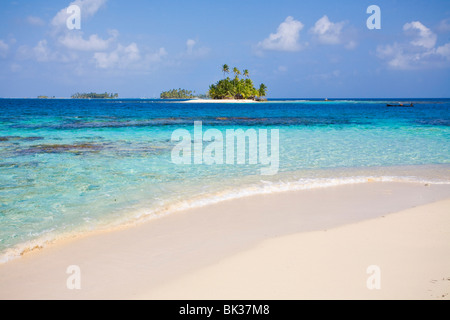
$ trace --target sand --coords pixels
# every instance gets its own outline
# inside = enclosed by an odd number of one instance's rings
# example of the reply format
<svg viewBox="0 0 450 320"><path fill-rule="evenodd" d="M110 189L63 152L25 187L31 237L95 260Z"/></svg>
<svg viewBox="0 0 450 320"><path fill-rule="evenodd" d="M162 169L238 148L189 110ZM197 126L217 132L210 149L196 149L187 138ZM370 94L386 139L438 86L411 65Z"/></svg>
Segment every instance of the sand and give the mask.
<svg viewBox="0 0 450 320"><path fill-rule="evenodd" d="M182 103L260 103L260 101L251 100L237 99L190 99L192 100L182 101L180 102Z"/></svg>
<svg viewBox="0 0 450 320"><path fill-rule="evenodd" d="M104 232L74 240L56 243L0 266L0 299L450 299L450 186L378 182L248 197L180 212L136 226L112 232ZM72 276L66 273L70 265L80 269L80 289L68 289L67 280Z"/></svg>

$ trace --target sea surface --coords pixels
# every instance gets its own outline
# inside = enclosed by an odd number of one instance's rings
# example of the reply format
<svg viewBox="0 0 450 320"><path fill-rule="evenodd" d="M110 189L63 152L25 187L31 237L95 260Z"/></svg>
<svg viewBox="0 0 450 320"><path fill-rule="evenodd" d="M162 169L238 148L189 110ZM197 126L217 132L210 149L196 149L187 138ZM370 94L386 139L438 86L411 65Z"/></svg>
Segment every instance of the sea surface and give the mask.
<svg viewBox="0 0 450 320"><path fill-rule="evenodd" d="M351 183L367 183L371 181L401 181L415 183L450 184L450 99L354 100L271 100L267 102L239 104L231 103L200 103L171 100L142 100L0 99L0 262L4 262L34 247L59 238L159 217L183 209L248 195L333 186ZM279 130L279 162L278 173L273 175L261 175L262 164L175 164L172 160L172 152L177 143L171 139L176 129L184 129L191 133L194 141L194 121L202 121L203 130L217 129L225 135L227 129ZM415 104L412 108L386 106L386 104Z"/></svg>

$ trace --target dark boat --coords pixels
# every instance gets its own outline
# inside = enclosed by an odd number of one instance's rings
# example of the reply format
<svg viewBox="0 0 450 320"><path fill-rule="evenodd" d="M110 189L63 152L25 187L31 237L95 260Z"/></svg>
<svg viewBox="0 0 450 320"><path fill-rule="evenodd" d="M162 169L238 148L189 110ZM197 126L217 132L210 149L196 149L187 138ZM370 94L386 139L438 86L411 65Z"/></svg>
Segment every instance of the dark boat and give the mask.
<svg viewBox="0 0 450 320"><path fill-rule="evenodd" d="M408 105L400 104L388 104L385 106L390 107L412 107L414 106L412 103Z"/></svg>

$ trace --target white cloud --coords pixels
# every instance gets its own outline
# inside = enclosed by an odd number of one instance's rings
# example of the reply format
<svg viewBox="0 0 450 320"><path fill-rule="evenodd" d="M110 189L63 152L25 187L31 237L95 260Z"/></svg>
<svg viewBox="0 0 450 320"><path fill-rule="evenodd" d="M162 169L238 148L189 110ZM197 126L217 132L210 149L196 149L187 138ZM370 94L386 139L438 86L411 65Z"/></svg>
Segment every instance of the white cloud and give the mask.
<svg viewBox="0 0 450 320"><path fill-rule="evenodd" d="M95 68L102 70L111 70L123 72L147 72L163 60L167 53L163 47L157 51L141 50L140 46L134 42L124 45L119 42L119 32L115 30L108 30L109 36L104 38L96 34L85 34L83 30L67 30L66 25L67 16L66 9L62 9L55 15L50 24L49 37L38 42L34 47L23 45L17 48L16 59L21 60L32 60L44 63L51 62L68 63L79 75ZM82 17L91 17L99 11L107 0L77 0L70 3L80 6ZM187 49L190 54L198 54L202 52L197 46L196 40L187 41ZM29 16L28 22L37 24L41 22ZM1 42L0 47L0 56L4 50Z"/></svg>
<svg viewBox="0 0 450 320"><path fill-rule="evenodd" d="M26 20L30 25L37 26L43 26L45 25L45 21L38 17L30 16L28 16Z"/></svg>
<svg viewBox="0 0 450 320"><path fill-rule="evenodd" d="M168 54L165 48L153 49L142 46L136 42L121 43L118 30L110 30L107 36L103 36L99 33L94 34L84 29L78 30L68 30L66 26L68 15L65 8L55 14L48 27L48 36L33 46L22 45L17 48L15 57L17 61L24 60L30 60L42 63L55 62L68 64L77 74L86 74L97 69L97 72L136 73L147 73L162 65L169 65L175 61L180 61L204 56L209 53L209 48L200 46L199 41L192 39L186 39L186 48L171 60L168 58ZM72 4L80 6L82 19L92 17L104 6L107 0L70 0ZM0 40L0 57L5 56L11 46ZM33 25L40 25L43 21L38 18L29 16L26 21ZM16 65L13 70L21 70Z"/></svg>
<svg viewBox="0 0 450 320"><path fill-rule="evenodd" d="M449 66L450 56L450 43L445 44L436 48L437 36L431 30L418 21L413 21L404 25L403 30L407 36L414 37L410 42L403 42L379 46L377 48L377 54L379 58L387 61L388 66L394 69L406 70L411 69L423 68L444 67Z"/></svg>
<svg viewBox="0 0 450 320"><path fill-rule="evenodd" d="M314 34L319 42L325 44L340 44L342 40L341 39L342 30L345 24L344 21L336 23L331 22L327 16L325 15L315 23L314 27L309 31Z"/></svg>
<svg viewBox="0 0 450 320"><path fill-rule="evenodd" d="M409 69L411 64L415 58L411 55L405 54L404 49L397 43L391 44L393 45L379 46L377 49L377 53L380 58L388 60L388 65L395 69Z"/></svg>
<svg viewBox="0 0 450 320"><path fill-rule="evenodd" d="M6 58L7 54L9 50L9 45L2 40L0 40L0 57L5 58Z"/></svg>
<svg viewBox="0 0 450 320"><path fill-rule="evenodd" d="M436 49L436 53L448 59L450 59L450 43L448 43L444 45L439 47Z"/></svg>
<svg viewBox="0 0 450 320"><path fill-rule="evenodd" d="M357 42L353 39L355 36L353 30L349 30L347 27L344 31L344 26L348 23L345 21L337 22L333 22L329 20L328 16L324 15L323 17L316 21L315 25L308 31L318 43L326 45L337 45L342 44L346 49L351 50L357 46Z"/></svg>
<svg viewBox="0 0 450 320"><path fill-rule="evenodd" d="M278 28L276 33L270 34L269 37L258 43L258 47L265 50L288 51L298 51L302 49L302 47L299 42L300 35L300 31L304 28L304 24L290 16L288 16L285 21L280 24Z"/></svg>
<svg viewBox="0 0 450 320"><path fill-rule="evenodd" d="M111 43L115 41L118 34L115 30L110 38L105 40L100 38L98 35L94 34L90 36L87 40L83 39L82 33L74 32L70 32L59 38L59 42L67 48L72 50L87 51L104 51L108 49Z"/></svg>
<svg viewBox="0 0 450 320"><path fill-rule="evenodd" d="M417 37L411 41L411 44L417 46L421 46L425 48L432 48L436 45L437 36L428 28L418 21L414 21L410 23L406 23L403 27L403 31L410 31Z"/></svg>
<svg viewBox="0 0 450 320"><path fill-rule="evenodd" d="M126 46L119 44L116 49L110 52L98 52L94 54L94 61L98 69L120 69L137 70L140 72L145 72L161 62L168 53L164 48L160 48L157 52L141 52L136 43L131 43L130 45Z"/></svg>
<svg viewBox="0 0 450 320"><path fill-rule="evenodd" d="M140 60L141 58L140 51L136 43L132 43L126 47L120 44L119 44L115 50L111 52L98 52L94 54L94 59L98 68L106 69L115 68L123 68L127 67L131 64Z"/></svg>
<svg viewBox="0 0 450 320"><path fill-rule="evenodd" d="M72 52L67 52L63 53L52 49L46 39L43 39L38 42L36 46L30 49L28 46L20 46L17 51L17 58L21 60L29 59L33 59L39 62L50 62L54 61L61 62L65 63L77 60L78 56Z"/></svg>

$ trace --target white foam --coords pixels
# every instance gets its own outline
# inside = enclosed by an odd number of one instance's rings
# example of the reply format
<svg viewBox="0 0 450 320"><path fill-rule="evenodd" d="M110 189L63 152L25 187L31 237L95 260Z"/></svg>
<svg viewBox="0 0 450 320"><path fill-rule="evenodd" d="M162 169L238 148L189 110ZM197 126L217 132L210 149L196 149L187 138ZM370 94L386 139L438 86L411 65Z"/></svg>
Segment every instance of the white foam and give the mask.
<svg viewBox="0 0 450 320"><path fill-rule="evenodd" d="M215 204L225 201L258 195L278 193L292 191L296 191L332 187L353 184L357 184L373 182L395 182L412 183L429 184L450 185L450 181L434 181L412 177L382 176L358 176L356 177L334 178L301 179L294 181L284 181L274 182L261 180L259 185L253 185L236 189L230 189L213 194L200 196L190 200L186 200L175 203L168 204L158 209L144 210L140 210L134 215L134 219L141 220L148 220L148 218L160 217L168 214Z"/></svg>

